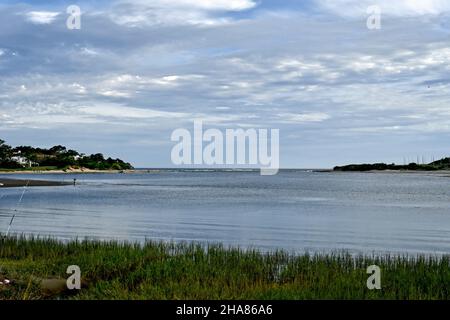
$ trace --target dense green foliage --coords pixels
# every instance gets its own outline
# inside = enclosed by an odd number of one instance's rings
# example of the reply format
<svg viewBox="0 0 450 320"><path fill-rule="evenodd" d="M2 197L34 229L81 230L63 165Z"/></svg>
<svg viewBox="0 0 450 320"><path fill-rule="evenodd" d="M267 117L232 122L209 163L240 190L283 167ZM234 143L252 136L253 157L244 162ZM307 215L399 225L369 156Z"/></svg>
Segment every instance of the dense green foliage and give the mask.
<svg viewBox="0 0 450 320"><path fill-rule="evenodd" d="M285 252L262 253L254 250L227 249L219 245L202 246L197 244L181 244L148 242L144 245L112 242L93 242L89 241L62 243L57 241L9 237L0 241L0 278L12 279L12 284L0 288L0 299L174 299L450 299L450 257L375 257L353 256L343 253L324 255L292 255ZM46 292L43 288L42 279L56 278L63 282L68 276L65 271L69 265L79 265L82 275L82 289L78 292ZM366 285L368 276L367 267L374 264L381 268L381 290L369 290Z"/></svg>
<svg viewBox="0 0 450 320"><path fill-rule="evenodd" d="M16 164L15 162L10 159L13 155L13 150L10 145L5 144L5 141L0 139L0 167L10 168L15 166Z"/></svg>
<svg viewBox="0 0 450 320"><path fill-rule="evenodd" d="M99 170L123 170L132 169L132 165L119 159L105 158L102 153L87 155L81 154L74 150L69 150L65 147L60 145L48 149L36 148L28 146L20 146L14 148L4 143L6 142L0 139L0 168L9 169L19 169L35 167L61 169L69 167L80 168L85 168Z"/></svg>
<svg viewBox="0 0 450 320"><path fill-rule="evenodd" d="M401 165L380 163L372 164L354 164L343 166L338 166L334 168L334 171L360 171L383 170L418 170L427 171L446 170L450 170L450 158L445 158L440 160L432 162L428 164L421 164L411 163L407 165Z"/></svg>

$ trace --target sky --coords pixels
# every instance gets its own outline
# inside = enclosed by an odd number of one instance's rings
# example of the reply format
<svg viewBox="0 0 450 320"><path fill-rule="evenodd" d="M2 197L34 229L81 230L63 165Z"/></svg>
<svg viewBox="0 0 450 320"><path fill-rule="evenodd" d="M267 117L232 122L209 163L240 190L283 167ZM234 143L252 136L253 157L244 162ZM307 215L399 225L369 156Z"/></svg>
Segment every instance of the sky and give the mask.
<svg viewBox="0 0 450 320"><path fill-rule="evenodd" d="M349 163L395 162L400 164L424 158L427 162L450 154L450 0L208 0L24 1L0 0L0 138L12 145L29 145L47 147L61 144L84 153L101 153L129 161L136 167L173 167L170 156L174 143L170 139L171 133L180 127L193 131L193 121L200 118L206 128L263 128L280 130L280 163L283 168L326 168ZM69 30L66 25L68 5L78 5L82 12L80 30ZM376 4L381 10L381 29L367 29L368 7Z"/></svg>

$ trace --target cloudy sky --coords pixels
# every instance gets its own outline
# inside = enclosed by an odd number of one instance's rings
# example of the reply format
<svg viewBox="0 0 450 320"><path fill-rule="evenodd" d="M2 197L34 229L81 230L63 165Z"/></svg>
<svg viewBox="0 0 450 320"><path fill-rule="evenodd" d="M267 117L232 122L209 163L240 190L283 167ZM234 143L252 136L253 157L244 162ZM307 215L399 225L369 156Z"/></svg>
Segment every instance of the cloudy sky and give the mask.
<svg viewBox="0 0 450 320"><path fill-rule="evenodd" d="M62 144L86 153L100 152L132 162L137 167L170 167L171 133L176 128L192 129L193 119L202 119L207 128L280 128L280 159L282 167L329 167L340 164L383 161L401 163L424 156L428 160L450 154L450 0L212 0L22 1L0 0L0 137L13 145L49 146ZM377 4L382 10L381 30L369 30L366 25L367 8ZM66 8L72 4L78 5L82 12L80 30L68 30Z"/></svg>

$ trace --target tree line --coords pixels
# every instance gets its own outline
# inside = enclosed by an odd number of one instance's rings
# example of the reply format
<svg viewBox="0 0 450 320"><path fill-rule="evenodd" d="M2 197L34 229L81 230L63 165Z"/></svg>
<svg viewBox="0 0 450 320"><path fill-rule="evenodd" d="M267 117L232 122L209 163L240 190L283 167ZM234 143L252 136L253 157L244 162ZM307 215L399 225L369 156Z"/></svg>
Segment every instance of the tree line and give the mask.
<svg viewBox="0 0 450 320"><path fill-rule="evenodd" d="M83 154L60 145L55 146L48 149L42 148L36 148L29 146L22 146L14 147L7 145L5 141L0 138L0 168L9 169L21 169L29 167L54 167L60 169L72 167L75 168L86 168L96 170L124 170L133 169L132 165L120 159L113 159L110 157L105 159L104 155L100 153L88 155Z"/></svg>
<svg viewBox="0 0 450 320"><path fill-rule="evenodd" d="M353 164L344 166L340 166L334 167L334 171L360 171L383 170L404 170L427 171L450 170L450 158L443 158L443 159L426 164L422 164L412 163L405 165L387 164L383 163L367 164Z"/></svg>

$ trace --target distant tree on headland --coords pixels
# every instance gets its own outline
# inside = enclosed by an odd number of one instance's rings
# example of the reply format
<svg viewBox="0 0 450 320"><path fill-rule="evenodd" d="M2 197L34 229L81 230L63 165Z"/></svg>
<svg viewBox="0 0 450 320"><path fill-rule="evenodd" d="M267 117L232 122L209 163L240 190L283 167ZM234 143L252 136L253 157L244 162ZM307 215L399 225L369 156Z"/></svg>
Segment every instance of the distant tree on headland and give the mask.
<svg viewBox="0 0 450 320"><path fill-rule="evenodd" d="M132 165L120 159L104 158L103 154L94 154L86 156L74 150L69 150L65 147L60 145L55 146L49 149L37 148L29 146L21 146L13 148L5 143L5 141L0 139L0 168L11 169L18 169L35 166L44 167L55 167L59 169L63 169L71 167L77 168L86 168L96 170L124 170L133 169Z"/></svg>
<svg viewBox="0 0 450 320"><path fill-rule="evenodd" d="M367 164L354 164L343 166L338 166L334 168L334 171L361 171L384 170L404 170L427 171L446 170L450 170L450 158L443 158L443 159L426 164L422 164L412 163L405 165L387 164L383 163Z"/></svg>

